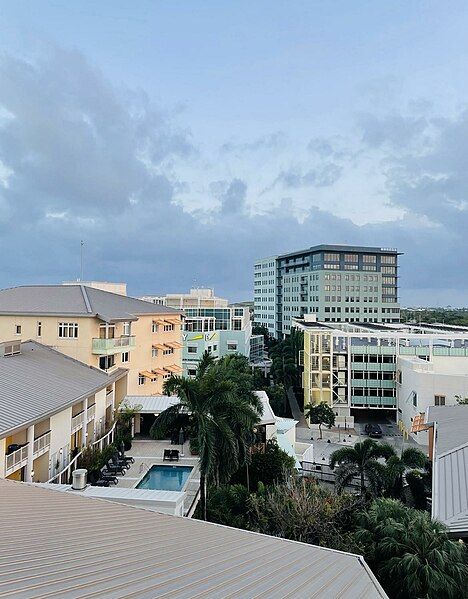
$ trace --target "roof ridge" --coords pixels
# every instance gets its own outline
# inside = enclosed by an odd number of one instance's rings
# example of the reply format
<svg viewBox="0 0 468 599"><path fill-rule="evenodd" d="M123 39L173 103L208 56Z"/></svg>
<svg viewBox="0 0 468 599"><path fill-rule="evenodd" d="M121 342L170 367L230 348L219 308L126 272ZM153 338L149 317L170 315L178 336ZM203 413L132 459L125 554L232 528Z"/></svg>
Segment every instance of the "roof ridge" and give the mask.
<svg viewBox="0 0 468 599"><path fill-rule="evenodd" d="M80 284L80 287L83 297L86 307L88 313L93 313L90 300L88 296L87 289L85 285Z"/></svg>
<svg viewBox="0 0 468 599"><path fill-rule="evenodd" d="M468 448L468 441L464 443L461 444L435 456L437 460L441 458L445 457L451 454L466 448Z"/></svg>

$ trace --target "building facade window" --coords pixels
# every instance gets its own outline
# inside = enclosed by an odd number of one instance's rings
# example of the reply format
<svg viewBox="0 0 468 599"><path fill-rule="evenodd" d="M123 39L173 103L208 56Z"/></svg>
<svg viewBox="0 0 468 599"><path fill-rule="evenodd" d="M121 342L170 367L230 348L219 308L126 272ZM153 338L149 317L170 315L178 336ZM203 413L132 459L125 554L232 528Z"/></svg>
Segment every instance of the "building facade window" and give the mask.
<svg viewBox="0 0 468 599"><path fill-rule="evenodd" d="M174 329L174 325L172 324L167 324L169 325L164 325L164 330L163 328L164 332L166 332L173 331Z"/></svg>
<svg viewBox="0 0 468 599"><path fill-rule="evenodd" d="M130 353L128 352L123 352L121 358L122 363L128 363L130 359Z"/></svg>
<svg viewBox="0 0 468 599"><path fill-rule="evenodd" d="M59 322L58 327L58 338L78 338L78 323Z"/></svg>
<svg viewBox="0 0 468 599"><path fill-rule="evenodd" d="M115 355L112 355L108 356L101 356L99 359L99 368L103 370L107 370L115 365Z"/></svg>
<svg viewBox="0 0 468 599"><path fill-rule="evenodd" d="M21 325L15 325L15 334L17 335L21 335L22 329Z"/></svg>
<svg viewBox="0 0 468 599"><path fill-rule="evenodd" d="M37 323L37 336L40 337L42 336L42 324L39 320Z"/></svg>
<svg viewBox="0 0 468 599"><path fill-rule="evenodd" d="M158 331L158 327L157 323L153 322L152 325L152 332L155 333Z"/></svg>
<svg viewBox="0 0 468 599"><path fill-rule="evenodd" d="M188 346L187 348L187 352L193 354L197 353L197 346Z"/></svg>
<svg viewBox="0 0 468 599"><path fill-rule="evenodd" d="M145 378L144 376L140 374L138 378L138 385L140 385L140 386L145 384Z"/></svg>
<svg viewBox="0 0 468 599"><path fill-rule="evenodd" d="M444 395L436 395L434 396L435 402L435 406L445 406L445 402L446 398Z"/></svg>
<svg viewBox="0 0 468 599"><path fill-rule="evenodd" d="M130 322L124 322L123 325L123 329L122 334L125 336L129 336L130 334L131 329L130 326Z"/></svg>
<svg viewBox="0 0 468 599"><path fill-rule="evenodd" d="M237 351L237 342L229 342L228 340L227 345L227 350L230 351Z"/></svg>
<svg viewBox="0 0 468 599"><path fill-rule="evenodd" d="M158 349L153 347L152 350L152 358L154 358L158 356Z"/></svg>

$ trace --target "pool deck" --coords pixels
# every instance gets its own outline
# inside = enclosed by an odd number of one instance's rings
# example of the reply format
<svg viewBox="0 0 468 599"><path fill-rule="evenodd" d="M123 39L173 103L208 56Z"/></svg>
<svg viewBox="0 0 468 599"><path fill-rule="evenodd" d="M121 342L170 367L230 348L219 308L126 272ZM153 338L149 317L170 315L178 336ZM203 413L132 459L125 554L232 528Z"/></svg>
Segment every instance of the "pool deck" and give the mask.
<svg viewBox="0 0 468 599"><path fill-rule="evenodd" d="M143 477L152 465L170 465L190 466L193 468L185 488L184 510L184 514L187 515L193 503L198 491L200 479L199 477L198 458L190 455L189 444L187 441L184 445L184 451L185 457L180 457L178 462L163 461L163 454L165 449L181 449L180 445L171 445L169 440L158 441L150 440L133 440L131 450L125 453L133 457L135 462L126 473L125 476L119 476L118 487L125 488L134 488Z"/></svg>

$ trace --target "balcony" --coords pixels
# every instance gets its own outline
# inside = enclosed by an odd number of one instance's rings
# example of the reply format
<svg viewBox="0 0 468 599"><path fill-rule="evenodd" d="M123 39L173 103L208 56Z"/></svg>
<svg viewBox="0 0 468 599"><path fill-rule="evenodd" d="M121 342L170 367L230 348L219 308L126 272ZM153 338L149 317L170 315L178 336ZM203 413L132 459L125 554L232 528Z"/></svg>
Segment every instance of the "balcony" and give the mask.
<svg viewBox="0 0 468 599"><path fill-rule="evenodd" d="M114 391L113 391L106 393L106 408L114 405Z"/></svg>
<svg viewBox="0 0 468 599"><path fill-rule="evenodd" d="M88 406L87 415L87 421L88 423L92 421L94 419L95 415L95 404Z"/></svg>
<svg viewBox="0 0 468 599"><path fill-rule="evenodd" d="M72 416L71 425L71 433L75 432L81 428L83 424L84 415L84 411L82 411L73 417Z"/></svg>
<svg viewBox="0 0 468 599"><path fill-rule="evenodd" d="M5 456L5 475L7 476L26 465L28 461L28 444L25 445L13 452Z"/></svg>
<svg viewBox="0 0 468 599"><path fill-rule="evenodd" d="M93 338L92 343L92 353L98 355L111 355L125 352L133 350L136 344L135 336L121 336L121 337L105 339L97 338Z"/></svg>
<svg viewBox="0 0 468 599"><path fill-rule="evenodd" d="M50 446L50 435L52 434L48 430L47 432L38 437L34 439L33 448L33 457L35 458L39 457L48 451Z"/></svg>

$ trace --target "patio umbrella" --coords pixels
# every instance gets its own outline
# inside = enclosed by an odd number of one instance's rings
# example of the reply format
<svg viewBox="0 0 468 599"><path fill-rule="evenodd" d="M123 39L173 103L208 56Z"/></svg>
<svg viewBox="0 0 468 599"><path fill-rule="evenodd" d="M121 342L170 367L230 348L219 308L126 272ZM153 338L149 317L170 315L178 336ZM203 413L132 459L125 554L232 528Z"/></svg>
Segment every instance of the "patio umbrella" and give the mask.
<svg viewBox="0 0 468 599"><path fill-rule="evenodd" d="M183 428L180 428L179 433L179 444L181 447L181 456L184 456L183 450L184 440L184 432Z"/></svg>

